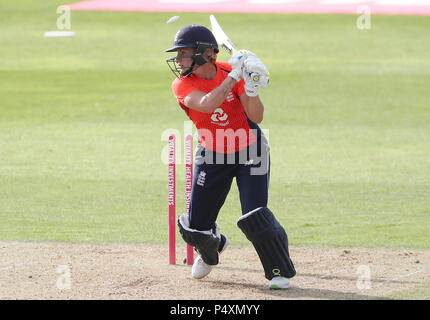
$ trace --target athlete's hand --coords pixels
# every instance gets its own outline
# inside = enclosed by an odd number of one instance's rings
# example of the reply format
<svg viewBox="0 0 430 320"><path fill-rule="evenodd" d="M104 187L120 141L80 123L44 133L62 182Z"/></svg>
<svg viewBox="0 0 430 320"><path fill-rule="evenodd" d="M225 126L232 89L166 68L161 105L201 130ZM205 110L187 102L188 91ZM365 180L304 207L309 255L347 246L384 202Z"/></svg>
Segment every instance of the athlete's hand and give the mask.
<svg viewBox="0 0 430 320"><path fill-rule="evenodd" d="M269 72L265 65L261 61L255 54L248 54L248 55L244 63L244 69L243 69L245 81L248 81L250 85L252 80L256 86L266 88L269 82Z"/></svg>
<svg viewBox="0 0 430 320"><path fill-rule="evenodd" d="M258 85L253 81L251 76L249 73L245 72L244 73L245 84L244 87L246 95L250 97L254 97L258 95L259 94L258 89Z"/></svg>
<svg viewBox="0 0 430 320"><path fill-rule="evenodd" d="M266 67L256 55L251 52L249 52L246 59L244 63L243 73L243 77L245 81L245 91L247 96L254 97L258 95L258 91L259 87L263 87L263 88L267 87L269 80L269 73Z"/></svg>
<svg viewBox="0 0 430 320"><path fill-rule="evenodd" d="M228 62L232 67L232 71L227 75L237 81L239 81L242 79L243 75L243 68L245 59L247 55L245 50L241 50L236 52L230 57L230 58Z"/></svg>

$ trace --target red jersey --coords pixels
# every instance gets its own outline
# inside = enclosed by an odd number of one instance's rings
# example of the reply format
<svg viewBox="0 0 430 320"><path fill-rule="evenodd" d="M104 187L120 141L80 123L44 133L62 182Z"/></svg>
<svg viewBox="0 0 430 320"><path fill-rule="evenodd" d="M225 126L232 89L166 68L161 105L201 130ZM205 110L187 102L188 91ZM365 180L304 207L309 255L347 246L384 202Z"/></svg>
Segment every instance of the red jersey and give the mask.
<svg viewBox="0 0 430 320"><path fill-rule="evenodd" d="M228 63L216 62L217 71L216 76L213 80L208 80L200 78L193 74L183 79L176 78L172 84L172 90L179 104L193 122L197 128L200 138L199 142L204 148L221 153L232 153L237 152L258 141L250 126L243 106L239 98L245 91L243 79L236 83L222 104L210 114L197 111L186 107L183 103L184 98L193 91L200 91L208 93L217 87L225 80L232 68Z"/></svg>

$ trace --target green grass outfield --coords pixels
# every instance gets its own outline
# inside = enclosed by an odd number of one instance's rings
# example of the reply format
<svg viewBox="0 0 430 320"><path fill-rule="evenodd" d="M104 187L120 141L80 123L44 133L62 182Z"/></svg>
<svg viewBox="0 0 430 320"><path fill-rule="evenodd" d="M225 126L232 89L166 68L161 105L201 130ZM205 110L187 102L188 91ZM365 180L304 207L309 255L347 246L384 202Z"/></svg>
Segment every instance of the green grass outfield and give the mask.
<svg viewBox="0 0 430 320"><path fill-rule="evenodd" d="M56 29L58 1L3 1L0 7L0 240L98 242L167 243L167 166L161 162L161 152L166 143L160 138L166 129L173 128L182 133L186 115L176 104L170 89L173 77L164 60L170 56L162 51L169 47L177 30L186 24L197 23L209 26L209 14L178 14L182 17L172 25L165 23L174 13L72 12L72 30L78 34L73 38L44 38L42 33ZM292 245L385 247L429 249L430 185L430 19L426 17L394 16L372 16L372 30L357 30L355 15L265 15L217 14L218 20L236 44L258 54L271 72L272 79L269 87L261 92L265 107L265 118L261 126L269 130L272 155L270 206L287 230ZM236 226L240 211L237 189L234 184L218 221L234 246L249 243ZM178 169L178 214L184 207L184 168L182 164ZM218 59L228 60L223 51Z"/></svg>

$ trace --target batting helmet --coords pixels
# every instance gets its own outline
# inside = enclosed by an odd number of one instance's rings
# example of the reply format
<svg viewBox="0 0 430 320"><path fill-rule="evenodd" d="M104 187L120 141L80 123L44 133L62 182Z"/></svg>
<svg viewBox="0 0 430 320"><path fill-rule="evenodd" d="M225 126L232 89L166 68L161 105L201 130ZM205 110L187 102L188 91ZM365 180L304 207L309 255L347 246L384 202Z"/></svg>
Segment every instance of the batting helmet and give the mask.
<svg viewBox="0 0 430 320"><path fill-rule="evenodd" d="M176 33L172 47L164 51L167 52L173 52L178 50L181 48L195 48L194 54L191 57L193 61L192 66L185 73L180 73L179 69L176 64L175 60L177 57L170 58L166 60L169 66L176 76L180 76L185 77L191 74L193 68L196 64L200 66L208 62L204 59L203 54L207 49L213 49L215 53L219 52L217 41L211 31L207 28L203 26L195 24L191 24L182 28Z"/></svg>

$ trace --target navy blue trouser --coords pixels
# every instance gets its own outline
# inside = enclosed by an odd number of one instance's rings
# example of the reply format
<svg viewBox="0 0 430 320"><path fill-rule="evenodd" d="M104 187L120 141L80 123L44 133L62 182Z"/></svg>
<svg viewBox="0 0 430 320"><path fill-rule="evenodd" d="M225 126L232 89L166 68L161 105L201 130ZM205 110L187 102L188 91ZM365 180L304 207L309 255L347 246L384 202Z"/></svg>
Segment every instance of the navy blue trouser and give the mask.
<svg viewBox="0 0 430 320"><path fill-rule="evenodd" d="M236 182L239 190L242 214L245 214L259 207L266 207L268 202L268 194L270 171L270 165L269 148L266 141L258 149L258 153L254 153L249 151L253 146L252 144L246 151L246 156L243 152L235 154L229 158L225 155L218 154L199 146L197 151L194 170L190 209L190 228L198 230L209 230L213 228L219 212L224 203L229 192L234 178L236 178Z"/></svg>

